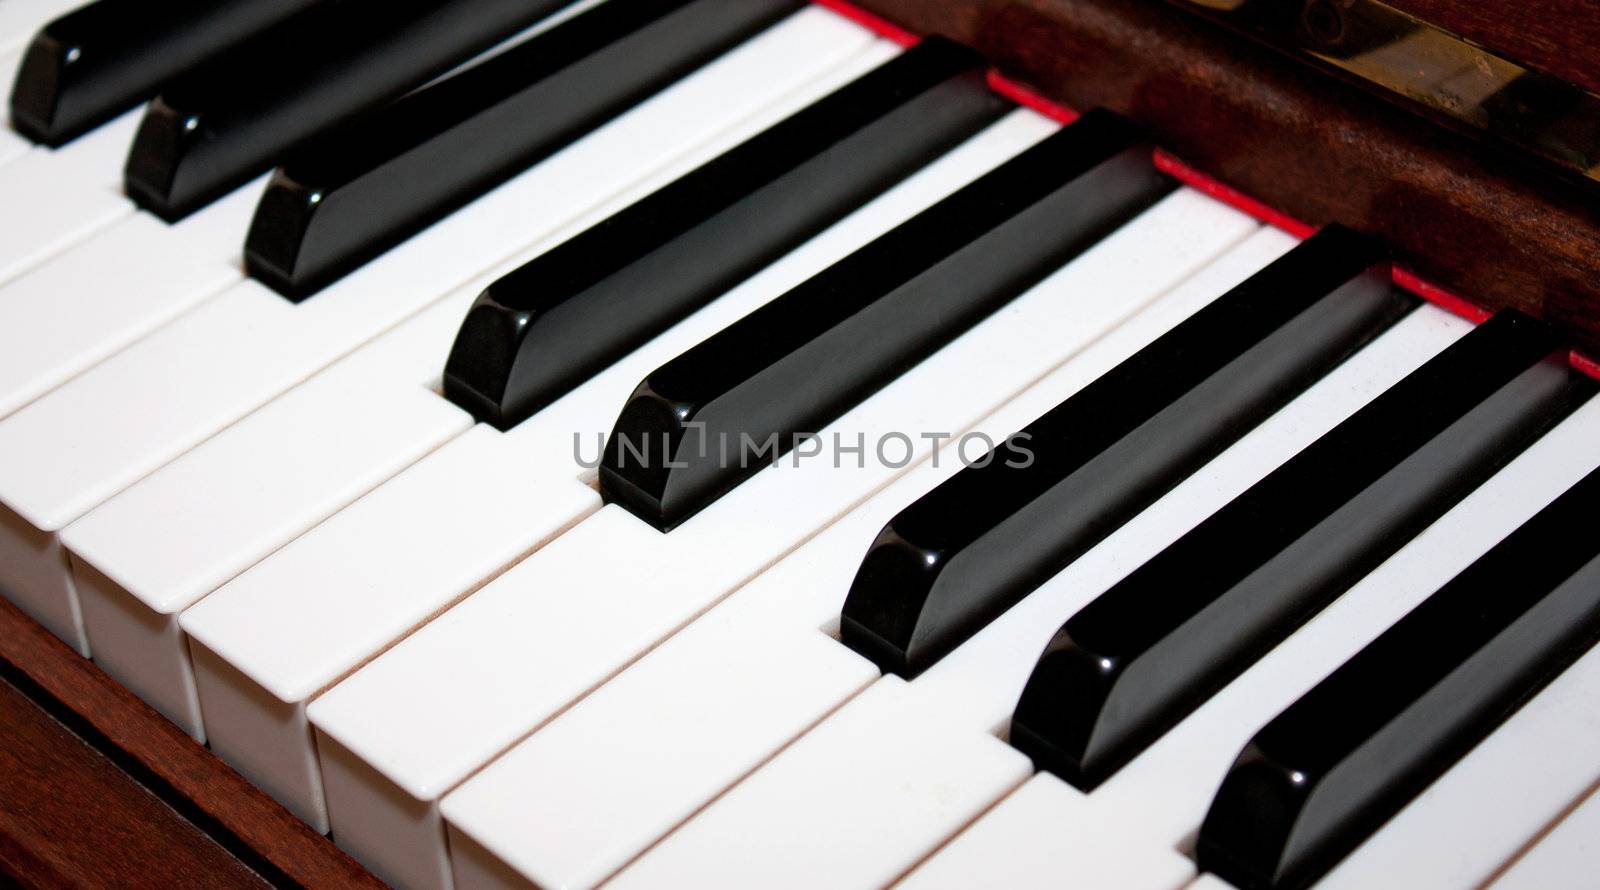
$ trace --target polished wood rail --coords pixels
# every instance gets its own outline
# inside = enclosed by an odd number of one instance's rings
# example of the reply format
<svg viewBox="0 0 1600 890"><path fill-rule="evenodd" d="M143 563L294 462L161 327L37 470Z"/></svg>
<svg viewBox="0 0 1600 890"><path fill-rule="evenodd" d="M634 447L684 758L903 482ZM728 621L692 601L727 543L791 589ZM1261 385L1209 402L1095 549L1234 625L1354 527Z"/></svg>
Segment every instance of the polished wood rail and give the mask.
<svg viewBox="0 0 1600 890"><path fill-rule="evenodd" d="M1191 166L1313 226L1335 221L1382 236L1394 247L1399 261L1418 274L1487 308L1516 307L1561 326L1589 356L1600 355L1600 216L1593 195L1541 170L1537 164L1458 134L1251 41L1164 0L859 0L860 7L916 33L942 33L976 47L1008 75L1073 108L1105 107L1137 120L1164 146ZM1471 35L1517 61L1581 83L1600 83L1600 26L1585 0L1543 4L1538 26L1519 30L1530 13L1506 16L1498 27L1485 11L1506 5L1416 0L1411 11ZM1570 34L1571 55L1563 55L1557 34Z"/></svg>
<svg viewBox="0 0 1600 890"><path fill-rule="evenodd" d="M146 887L229 887L382 888L384 884L188 736L8 602L0 598L0 842L0 885L8 878L25 886Z"/></svg>

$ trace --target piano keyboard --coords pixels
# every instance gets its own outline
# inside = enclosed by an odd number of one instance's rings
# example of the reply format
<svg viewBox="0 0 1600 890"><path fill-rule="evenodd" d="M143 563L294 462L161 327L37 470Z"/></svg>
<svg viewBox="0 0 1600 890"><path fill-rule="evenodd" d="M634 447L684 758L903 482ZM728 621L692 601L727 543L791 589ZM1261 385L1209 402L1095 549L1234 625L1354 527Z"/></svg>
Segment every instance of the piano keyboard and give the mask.
<svg viewBox="0 0 1600 890"><path fill-rule="evenodd" d="M154 13L130 0L0 0L0 70L18 78L0 164L0 592L374 872L399 888L907 887L1324 888L1580 887L1600 868L1600 541L1600 401L1551 328L1510 311L1476 326L1397 287L1382 246L1334 225L1301 240L1164 174L1133 125L1097 110L1067 125L997 94L980 57L935 37L911 46L831 7L790 0L176 2Z"/></svg>

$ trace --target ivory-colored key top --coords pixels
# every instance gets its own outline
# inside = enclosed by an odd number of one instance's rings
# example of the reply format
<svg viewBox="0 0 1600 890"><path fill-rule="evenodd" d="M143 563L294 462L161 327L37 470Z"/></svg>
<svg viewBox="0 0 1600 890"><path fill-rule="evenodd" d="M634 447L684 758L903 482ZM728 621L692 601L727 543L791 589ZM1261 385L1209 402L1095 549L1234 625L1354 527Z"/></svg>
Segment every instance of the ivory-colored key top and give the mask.
<svg viewBox="0 0 1600 890"><path fill-rule="evenodd" d="M125 114L59 149L33 148L0 167L0 206L8 209L0 221L0 285L10 281L99 230L134 211L134 205L120 191L122 157L138 123L138 110Z"/></svg>
<svg viewBox="0 0 1600 890"><path fill-rule="evenodd" d="M205 739L186 642L178 626L178 613L263 557L472 425L471 418L436 393L440 362L476 290L465 288L367 345L119 494L62 531L96 664L199 740Z"/></svg>
<svg viewBox="0 0 1600 890"><path fill-rule="evenodd" d="M1084 826L1083 812L1090 806L1085 793L1048 773L1037 773L896 885L897 890L945 890L949 888L990 886L1029 890L1052 890L1066 883L1086 887L1115 887L1124 890L1174 890L1188 886L1195 877L1195 863L1176 849L1142 838L1119 836L1115 827ZM1100 849L1114 848L1116 855L1100 855Z"/></svg>
<svg viewBox="0 0 1600 890"><path fill-rule="evenodd" d="M1600 871L1600 790L1596 790L1575 809L1566 815L1529 850L1524 853L1488 886L1493 890L1549 890L1562 887L1579 887Z"/></svg>
<svg viewBox="0 0 1600 890"><path fill-rule="evenodd" d="M617 890L658 887L742 888L881 887L890 883L993 802L1026 780L1031 770L1027 758L989 734L960 731L912 693L907 682L891 675L881 679L742 783L606 885ZM892 784L897 792L877 798L867 819L844 814L861 788ZM937 773L942 781L907 781ZM741 820L736 815L757 815L761 818ZM782 813L771 807L781 799Z"/></svg>
<svg viewBox="0 0 1600 890"><path fill-rule="evenodd" d="M56 18L83 4L85 0L5 0L0 5L0 52L20 52L40 29Z"/></svg>
<svg viewBox="0 0 1600 890"><path fill-rule="evenodd" d="M240 238L265 184L264 179L244 187L174 226L146 213L133 213L64 251L49 262L0 287L0 418L12 413L244 277L240 263Z"/></svg>

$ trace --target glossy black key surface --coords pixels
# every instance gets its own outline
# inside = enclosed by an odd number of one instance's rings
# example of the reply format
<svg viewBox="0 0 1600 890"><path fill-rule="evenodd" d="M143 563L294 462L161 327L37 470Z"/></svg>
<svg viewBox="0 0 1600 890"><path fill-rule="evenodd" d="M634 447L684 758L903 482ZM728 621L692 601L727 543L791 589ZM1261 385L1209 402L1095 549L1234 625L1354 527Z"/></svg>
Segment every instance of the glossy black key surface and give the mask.
<svg viewBox="0 0 1600 890"><path fill-rule="evenodd" d="M133 144L125 172L125 188L134 202L169 221L175 221L275 165L283 153L331 126L397 98L529 26L564 4L560 0L328 0L176 79L148 107Z"/></svg>
<svg viewBox="0 0 1600 890"><path fill-rule="evenodd" d="M11 125L32 140L52 147L61 145L154 95L162 85L186 70L316 4L319 0L99 0L46 24L24 52L11 99Z"/></svg>
<svg viewBox="0 0 1600 890"><path fill-rule="evenodd" d="M601 493L663 531L671 529L870 395L1171 191L1175 185L1152 168L1148 147L1130 123L1099 110L1050 137L651 373L627 401L608 441L600 469ZM720 452L723 440L730 443L726 460Z"/></svg>
<svg viewBox="0 0 1600 890"><path fill-rule="evenodd" d="M1010 741L1039 765L1086 789L1096 785L1467 494L1588 394L1591 382L1572 371L1551 330L1533 319L1508 310L1474 330L1284 464L1073 616L1060 629L1038 662L1013 716Z"/></svg>
<svg viewBox="0 0 1600 890"><path fill-rule="evenodd" d="M849 592L841 617L842 640L886 671L915 676L1153 502L1416 305L1390 284L1389 264L1378 243L1336 226L1314 236L1026 427L990 457L966 468L909 506L888 523L869 549Z"/></svg>
<svg viewBox="0 0 1600 890"><path fill-rule="evenodd" d="M533 163L549 155L801 7L804 0L629 0L608 2L392 104L306 143L276 172L259 206L246 243L246 265L252 276L294 299L303 298Z"/></svg>
<svg viewBox="0 0 1600 890"><path fill-rule="evenodd" d="M1585 479L1447 584L1258 732L1238 756L1211 805L1198 837L1198 863L1243 890L1298 890L1316 881L1600 638L1600 537L1595 534L1595 516L1600 514L1600 471Z"/></svg>
<svg viewBox="0 0 1600 890"><path fill-rule="evenodd" d="M479 419L506 430L899 181L1012 107L985 87L980 56L949 41L931 38L492 284L470 309L445 368L445 394Z"/></svg>

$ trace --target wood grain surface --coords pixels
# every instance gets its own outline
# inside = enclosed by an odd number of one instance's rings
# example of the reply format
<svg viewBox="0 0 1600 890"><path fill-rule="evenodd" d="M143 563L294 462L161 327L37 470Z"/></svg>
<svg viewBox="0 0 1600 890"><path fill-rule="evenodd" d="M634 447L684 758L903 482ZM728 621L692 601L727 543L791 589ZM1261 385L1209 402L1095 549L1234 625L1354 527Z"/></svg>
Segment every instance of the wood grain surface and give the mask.
<svg viewBox="0 0 1600 890"><path fill-rule="evenodd" d="M267 882L55 720L8 683L0 682L0 722L5 726L0 751L0 870L20 885L30 887L141 888L205 887L218 888L268 888Z"/></svg>
<svg viewBox="0 0 1600 890"><path fill-rule="evenodd" d="M978 48L1006 74L1073 108L1105 107L1137 120L1164 146L1192 166L1313 226L1335 221L1384 237L1401 263L1424 277L1488 309L1514 306L1558 325L1589 355L1600 355L1600 217L1593 197L1517 158L1477 144L1158 0L994 0L973 4L923 0L863 0L861 6L915 31L944 33Z"/></svg>
<svg viewBox="0 0 1600 890"><path fill-rule="evenodd" d="M173 819L190 824L244 868L279 886L318 888L382 888L384 884L188 736L8 602L0 598L0 677L59 720L57 725L104 756L102 762L160 799ZM32 834L33 826L74 826L81 799L90 793L65 783L69 776L59 771L43 782L25 772L2 779L3 809L24 808L33 812L33 821L4 825L6 848L18 862L49 863L60 833ZM85 845L79 869L113 868L125 857L120 842ZM7 774L33 754L8 732L0 734L0 757L10 758ZM126 789L118 790L112 776L101 769L91 774L106 787L107 801L133 801ZM164 886L207 886L204 882ZM224 872L216 885L228 886ZM28 859L27 849L43 850ZM59 885L45 879L40 886Z"/></svg>

